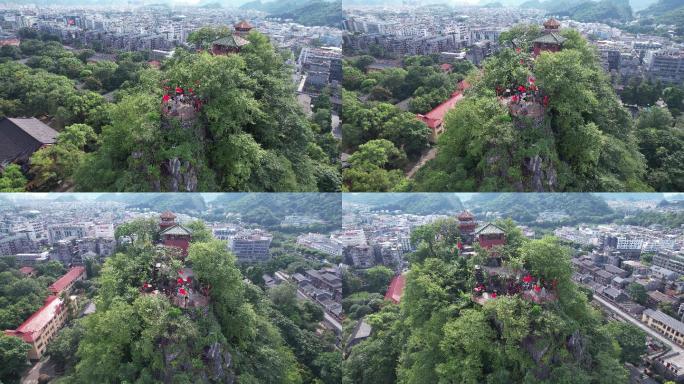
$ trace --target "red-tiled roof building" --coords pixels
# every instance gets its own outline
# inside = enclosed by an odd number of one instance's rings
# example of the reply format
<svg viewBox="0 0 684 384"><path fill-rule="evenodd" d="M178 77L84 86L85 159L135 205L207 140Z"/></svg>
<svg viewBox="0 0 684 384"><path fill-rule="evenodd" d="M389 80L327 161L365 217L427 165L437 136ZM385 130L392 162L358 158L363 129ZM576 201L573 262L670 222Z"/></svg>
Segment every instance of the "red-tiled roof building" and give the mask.
<svg viewBox="0 0 684 384"><path fill-rule="evenodd" d="M401 274L394 277L391 281L384 298L385 300L389 300L396 304L400 303L401 298L403 295L403 291L405 287L406 281L405 275Z"/></svg>
<svg viewBox="0 0 684 384"><path fill-rule="evenodd" d="M84 280L86 276L86 271L85 267L81 266L77 266L70 269L67 273L62 276L49 287L48 288L52 295L60 295L63 291L69 292L75 283L75 282L80 280Z"/></svg>
<svg viewBox="0 0 684 384"><path fill-rule="evenodd" d="M475 235L477 240L481 247L486 249L490 249L495 246L501 246L506 244L506 240L505 233L501 228L491 223L486 223L481 226L475 230Z"/></svg>
<svg viewBox="0 0 684 384"><path fill-rule="evenodd" d="M179 248L181 251L183 256L187 256L187 252L192 236L192 232L188 229L181 225L176 223L175 219L176 217L172 212L166 211L160 215L161 220L160 225L160 235L163 245L167 247L172 247Z"/></svg>
<svg viewBox="0 0 684 384"><path fill-rule="evenodd" d="M52 295L46 299L44 305L19 326L14 330L5 330L6 335L19 337L27 343L33 348L29 351L28 357L32 360L39 360L42 356L46 349L48 344L66 321L66 311L64 310L63 301L56 296Z"/></svg>
<svg viewBox="0 0 684 384"><path fill-rule="evenodd" d="M471 86L467 82L463 81L459 83L458 90L451 95L451 97L424 115L420 114L415 115L431 129L432 133L430 138L431 142L436 142L437 137L443 132L443 124L444 118L447 112L455 107L457 103L463 99L463 95L462 92Z"/></svg>
<svg viewBox="0 0 684 384"><path fill-rule="evenodd" d="M19 269L20 273L21 273L26 276L33 276L37 274L37 272L35 269L35 268L28 266L24 266Z"/></svg>

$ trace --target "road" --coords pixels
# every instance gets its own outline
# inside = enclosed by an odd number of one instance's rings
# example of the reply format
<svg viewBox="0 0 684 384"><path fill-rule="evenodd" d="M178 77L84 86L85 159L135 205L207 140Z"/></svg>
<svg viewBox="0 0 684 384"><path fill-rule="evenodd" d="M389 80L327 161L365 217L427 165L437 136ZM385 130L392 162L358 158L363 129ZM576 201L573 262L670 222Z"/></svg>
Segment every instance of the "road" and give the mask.
<svg viewBox="0 0 684 384"><path fill-rule="evenodd" d="M433 147L419 159L419 160L410 170L406 175L407 178L411 179L419 169L425 165L428 161L434 159L437 153L437 147Z"/></svg>
<svg viewBox="0 0 684 384"><path fill-rule="evenodd" d="M330 315L323 309L325 321L334 327L339 334L343 333L342 332L342 325L335 318ZM298 296L303 299L311 301L318 305L318 303L317 303L298 289L297 292Z"/></svg>
<svg viewBox="0 0 684 384"><path fill-rule="evenodd" d="M600 304L613 312L629 322L635 325L654 338L660 341L671 348L671 350L680 353L684 353L684 349L674 343L663 335L652 329L643 323L632 317L621 309L617 307L601 297L597 295L593 295L593 299Z"/></svg>

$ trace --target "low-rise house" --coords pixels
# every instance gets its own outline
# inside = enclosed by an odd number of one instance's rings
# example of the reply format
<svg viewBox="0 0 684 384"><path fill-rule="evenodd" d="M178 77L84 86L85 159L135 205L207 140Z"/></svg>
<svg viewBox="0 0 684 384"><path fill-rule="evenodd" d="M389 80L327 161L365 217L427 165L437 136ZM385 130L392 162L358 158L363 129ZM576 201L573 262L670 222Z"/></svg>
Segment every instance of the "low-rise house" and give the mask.
<svg viewBox="0 0 684 384"><path fill-rule="evenodd" d="M0 118L0 168L11 163L26 163L32 154L41 148L56 143L58 132L35 118Z"/></svg>
<svg viewBox="0 0 684 384"><path fill-rule="evenodd" d="M615 288L613 287L608 287L603 290L603 294L610 299L615 302L619 302L625 300L627 297L623 291Z"/></svg>
<svg viewBox="0 0 684 384"><path fill-rule="evenodd" d="M670 296L659 291L648 292L648 298L647 303L650 307L657 308L662 305L667 305L672 306L676 303L676 299Z"/></svg>
<svg viewBox="0 0 684 384"><path fill-rule="evenodd" d="M605 270L613 274L624 278L628 276L629 274L630 273L625 270L620 268L613 265L608 264L604 266Z"/></svg>

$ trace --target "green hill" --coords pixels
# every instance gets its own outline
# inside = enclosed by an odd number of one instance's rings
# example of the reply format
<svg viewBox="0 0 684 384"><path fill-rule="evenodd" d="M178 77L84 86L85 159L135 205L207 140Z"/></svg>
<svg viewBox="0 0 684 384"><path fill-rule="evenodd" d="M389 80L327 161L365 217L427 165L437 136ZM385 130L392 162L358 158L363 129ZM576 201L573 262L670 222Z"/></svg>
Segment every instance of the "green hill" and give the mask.
<svg viewBox="0 0 684 384"><path fill-rule="evenodd" d="M463 204L457 195L450 193L412 193L401 198L394 202L384 204L377 206L377 210L388 210L392 211L397 210L405 213L421 215L455 213L463 210Z"/></svg>
<svg viewBox="0 0 684 384"><path fill-rule="evenodd" d="M567 13L572 19L584 22L604 22L608 20L628 21L632 19L632 10L628 0L604 0L597 2L587 2L580 4L568 9Z"/></svg>
<svg viewBox="0 0 684 384"><path fill-rule="evenodd" d="M297 8L280 13L271 14L273 17L277 17L285 19L292 19L299 24L310 26L322 25L331 26L339 26L344 19L344 15L342 9L341 1L328 2L326 1L312 1Z"/></svg>
<svg viewBox="0 0 684 384"><path fill-rule="evenodd" d="M660 201L665 199L664 194L660 193L599 193L595 195L607 201L613 200L628 201L636 201L651 200Z"/></svg>
<svg viewBox="0 0 684 384"><path fill-rule="evenodd" d="M378 312L368 315L363 319L373 328L370 337L351 347L343 368L348 382L365 384L384 383L561 383L616 384L629 382L624 362L639 362L646 351L646 335L633 325L606 321L589 303L587 294L571 280L572 272L570 251L552 237L535 240L525 240L519 231L504 223L510 242L502 252L516 258L517 271L511 275L527 273L546 286L542 291L543 301L529 292L523 295L510 288L522 285L516 277L492 274L483 278L478 289L499 293L488 300L476 294L475 268L486 256L480 255L467 259L453 253L453 239L443 235L442 226L424 226L415 230L425 242L414 252L400 304L385 304Z"/></svg>
<svg viewBox="0 0 684 384"><path fill-rule="evenodd" d="M144 194L134 193L116 193L112 194L102 194L95 201L106 201L123 203L133 208L147 208L159 211L170 210L176 212L199 212L206 209L206 205L203 197L199 194L173 193L148 193Z"/></svg>
<svg viewBox="0 0 684 384"><path fill-rule="evenodd" d="M643 10L639 14L640 18L651 19L656 24L665 24L678 26L680 32L684 27L684 4L684 0L660 0L658 2Z"/></svg>
<svg viewBox="0 0 684 384"><path fill-rule="evenodd" d="M605 0L597 1L575 0L556 1L550 0L545 1L535 0L529 0L520 5L521 8L534 8L546 10L550 14L561 16L567 16L574 20L585 22L594 22L610 20L628 21L632 19L632 9L628 0Z"/></svg>
<svg viewBox="0 0 684 384"><path fill-rule="evenodd" d="M493 211L526 223L535 220L538 214L545 211L563 211L572 217L581 218L588 221L593 217L600 217L612 214L613 210L608 206L604 199L596 195L588 193L546 193L522 194L502 193L487 199L477 199L471 202L474 206L473 211L479 212Z"/></svg>
<svg viewBox="0 0 684 384"><path fill-rule="evenodd" d="M244 9L253 9L269 13L269 16L287 19L291 19L298 23L309 26L320 25L338 26L344 18L341 1L309 0L292 0L265 2L261 2L261 0L256 0L244 4L239 8Z"/></svg>
<svg viewBox="0 0 684 384"><path fill-rule="evenodd" d="M241 193L237 194L223 194L209 204L215 209L221 209L227 212L235 212L240 213L244 221L256 223L263 225L278 225L285 216L292 215L297 215L313 217L326 221L331 225L339 228L342 214L341 203L341 195L333 193L279 193L275 194L269 193Z"/></svg>

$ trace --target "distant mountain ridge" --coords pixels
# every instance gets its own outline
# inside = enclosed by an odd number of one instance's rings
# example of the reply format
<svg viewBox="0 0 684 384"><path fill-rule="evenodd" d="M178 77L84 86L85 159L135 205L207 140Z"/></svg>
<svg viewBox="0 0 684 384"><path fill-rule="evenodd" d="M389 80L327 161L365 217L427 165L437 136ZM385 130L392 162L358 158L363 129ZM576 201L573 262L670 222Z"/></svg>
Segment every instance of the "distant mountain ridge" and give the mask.
<svg viewBox="0 0 684 384"><path fill-rule="evenodd" d="M684 0L659 0L658 2L639 12L640 18L652 18L656 24L670 24L679 26L679 30L684 29Z"/></svg>
<svg viewBox="0 0 684 384"><path fill-rule="evenodd" d="M275 17L283 19L291 19L300 24L310 26L322 25L331 26L336 26L340 24L344 18L341 0L335 0L331 1L323 0L290 0L263 2L260 0L254 0L244 4L239 8L257 10L269 13L269 17Z"/></svg>
<svg viewBox="0 0 684 384"><path fill-rule="evenodd" d="M278 225L285 216L292 215L304 216L321 219L333 225L341 226L342 208L340 194L332 193L229 193L220 195L208 204L215 209L221 209L227 212L235 212L240 214L244 221L257 223L265 225Z"/></svg>
<svg viewBox="0 0 684 384"><path fill-rule="evenodd" d="M375 210L400 211L404 213L423 215L430 214L441 214L457 212L464 209L463 204L456 193L353 193L343 194L343 201L349 203L355 203L369 205Z"/></svg>
<svg viewBox="0 0 684 384"><path fill-rule="evenodd" d="M103 194L98 197L96 201L120 202L134 208L146 208L159 211L168 210L179 212L196 212L206 210L206 204L202 195L198 194L182 193L153 193L137 194L116 193L112 194Z"/></svg>
<svg viewBox="0 0 684 384"><path fill-rule="evenodd" d="M572 217L579 217L586 218L607 216L614 213L602 197L589 193L501 193L499 194L485 194L485 196L477 196L470 200L469 205L475 212L497 212L505 216L509 216L517 220L524 222L534 221L539 213L547 211L562 211Z"/></svg>
<svg viewBox="0 0 684 384"><path fill-rule="evenodd" d="M522 8L534 8L546 10L550 14L558 16L567 16L574 20L585 22L600 22L610 20L628 21L633 18L633 14L631 6L628 0L602 0L598 1L586 0L566 0L560 1L548 0L544 1L536 0L529 0L519 5Z"/></svg>

